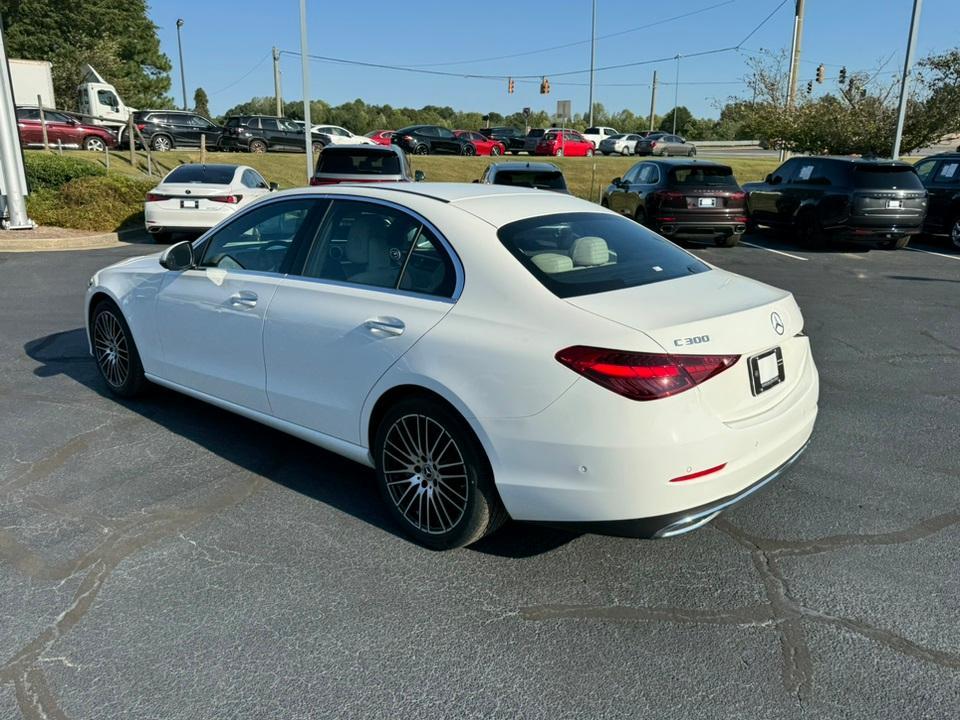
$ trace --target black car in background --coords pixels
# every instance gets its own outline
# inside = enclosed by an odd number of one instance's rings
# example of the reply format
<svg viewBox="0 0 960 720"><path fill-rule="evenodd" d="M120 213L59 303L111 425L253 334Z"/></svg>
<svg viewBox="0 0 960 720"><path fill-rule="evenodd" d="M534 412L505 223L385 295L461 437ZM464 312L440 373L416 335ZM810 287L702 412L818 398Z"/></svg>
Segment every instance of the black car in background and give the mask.
<svg viewBox="0 0 960 720"><path fill-rule="evenodd" d="M193 148L200 147L201 137L205 136L205 146L211 150L217 149L224 129L205 117L189 111L159 110L141 110L133 113L133 123L139 132L139 137L143 138L143 143L153 151L165 151L177 148ZM126 130L122 130L120 144L127 143Z"/></svg>
<svg viewBox="0 0 960 720"><path fill-rule="evenodd" d="M398 146L406 152L420 155L431 154L448 154L459 155L474 154L475 149L468 139L460 139L449 129L434 125L417 125L406 127L396 131L391 138L391 143Z"/></svg>
<svg viewBox="0 0 960 720"><path fill-rule="evenodd" d="M501 162L489 165L479 180L473 181L478 183L534 188L564 193L569 193L565 178L559 167L553 163L543 162Z"/></svg>
<svg viewBox="0 0 960 720"><path fill-rule="evenodd" d="M522 130L512 127L494 127L490 128L482 128L477 131L487 137L502 142L509 153L516 154L525 149L525 145L526 133Z"/></svg>
<svg viewBox="0 0 960 720"><path fill-rule="evenodd" d="M271 151L282 151L305 152L305 135L303 126L291 120L281 117L257 115L231 116L226 120L221 142L221 149L245 151L260 153ZM324 134L312 132L312 152L317 153L332 141Z"/></svg>
<svg viewBox="0 0 960 720"><path fill-rule="evenodd" d="M928 205L927 192L913 165L898 161L824 156L820 157L795 157L786 161L763 181L744 185L751 224L794 232L799 240L812 246L821 246L831 238L838 238L873 241L888 249L904 248L911 237L921 232Z"/></svg>
<svg viewBox="0 0 960 720"><path fill-rule="evenodd" d="M960 152L951 152L931 156L920 161L914 166L920 179L928 193L928 207L923 229L926 234L948 237L954 248L960 250Z"/></svg>
<svg viewBox="0 0 960 720"><path fill-rule="evenodd" d="M747 217L745 206L745 194L738 184L729 166L707 161L656 159L639 162L630 168L622 178L615 178L605 190L601 200L603 206L630 217L666 237L702 238L711 239L719 246L730 247L737 245L746 229Z"/></svg>

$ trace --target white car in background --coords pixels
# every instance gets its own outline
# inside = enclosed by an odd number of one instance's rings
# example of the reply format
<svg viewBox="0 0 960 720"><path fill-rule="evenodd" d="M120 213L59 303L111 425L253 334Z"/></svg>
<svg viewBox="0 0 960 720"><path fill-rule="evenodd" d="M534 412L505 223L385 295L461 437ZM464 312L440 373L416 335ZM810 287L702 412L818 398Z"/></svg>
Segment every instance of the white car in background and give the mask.
<svg viewBox="0 0 960 720"><path fill-rule="evenodd" d="M818 377L800 310L790 293L709 265L630 219L570 195L494 185L394 183L295 189L258 202L196 240L102 269L90 279L85 305L88 339L101 376L113 394L133 397L149 380L243 415L376 469L379 488L393 518L416 542L442 549L469 544L496 528L506 517L621 535L666 537L694 530L775 478L801 454L811 434L818 410Z"/></svg>
<svg viewBox="0 0 960 720"><path fill-rule="evenodd" d="M330 137L333 144L376 144L373 140L365 136L355 134L343 127L330 125L313 125L312 132L325 134Z"/></svg>
<svg viewBox="0 0 960 720"><path fill-rule="evenodd" d="M276 183L268 183L259 172L249 166L226 164L184 164L169 172L159 184L147 194L144 206L145 229L159 242L168 242L174 232L194 232L208 230L225 218L277 189Z"/></svg>
<svg viewBox="0 0 960 720"><path fill-rule="evenodd" d="M595 149L599 148L600 143L605 139L612 136L621 134L615 128L599 126L588 128L582 133L583 137L592 143Z"/></svg>

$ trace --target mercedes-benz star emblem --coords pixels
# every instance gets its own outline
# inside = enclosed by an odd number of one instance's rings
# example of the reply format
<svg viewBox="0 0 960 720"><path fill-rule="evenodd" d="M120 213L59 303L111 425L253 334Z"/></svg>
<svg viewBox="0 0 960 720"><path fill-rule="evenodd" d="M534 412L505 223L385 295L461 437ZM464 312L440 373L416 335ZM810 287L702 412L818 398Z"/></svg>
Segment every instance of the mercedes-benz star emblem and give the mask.
<svg viewBox="0 0 960 720"><path fill-rule="evenodd" d="M771 323L774 330L778 335L783 335L785 330L785 326L781 317L777 312L773 312L770 317Z"/></svg>

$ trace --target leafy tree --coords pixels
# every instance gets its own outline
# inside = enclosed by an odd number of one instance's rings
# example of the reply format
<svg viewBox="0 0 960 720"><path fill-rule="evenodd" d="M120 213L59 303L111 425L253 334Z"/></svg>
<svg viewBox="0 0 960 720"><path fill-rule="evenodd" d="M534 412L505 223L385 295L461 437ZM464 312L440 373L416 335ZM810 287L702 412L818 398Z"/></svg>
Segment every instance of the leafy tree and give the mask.
<svg viewBox="0 0 960 720"><path fill-rule="evenodd" d="M693 128L693 122L694 118L691 112L684 106L678 106L676 109L676 123L675 132L680 135L684 136L688 135ZM659 127L660 130L671 133L674 132L674 109L670 109L664 115Z"/></svg>
<svg viewBox="0 0 960 720"><path fill-rule="evenodd" d="M209 118L210 114L207 94L201 86L195 91L194 98L194 112L203 116Z"/></svg>
<svg viewBox="0 0 960 720"><path fill-rule="evenodd" d="M65 2L61 0L0 0L0 12L6 33L7 51L10 57L50 61L53 65L54 90L60 107L71 109L76 101L76 87L81 82L83 64L90 64L115 86L126 103L135 107L170 107L173 101L166 95L170 87L170 61L160 50L156 25L148 18L146 0L84 0L80 2Z"/></svg>

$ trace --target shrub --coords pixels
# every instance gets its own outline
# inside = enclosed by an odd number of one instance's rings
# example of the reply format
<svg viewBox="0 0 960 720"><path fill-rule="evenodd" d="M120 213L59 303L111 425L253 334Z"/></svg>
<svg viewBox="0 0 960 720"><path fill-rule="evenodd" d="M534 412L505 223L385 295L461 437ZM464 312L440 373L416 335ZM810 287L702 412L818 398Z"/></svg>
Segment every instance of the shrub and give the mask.
<svg viewBox="0 0 960 720"><path fill-rule="evenodd" d="M28 212L31 218L40 224L79 229L101 231L114 231L142 220L144 198L146 193L156 185L155 180L137 179L119 175L80 177L69 181L59 189L44 188L28 195Z"/></svg>
<svg viewBox="0 0 960 720"><path fill-rule="evenodd" d="M83 159L43 152L26 152L24 156L25 174L31 192L47 188L59 188L74 179L91 176L101 176L106 175L105 169L96 163Z"/></svg>

